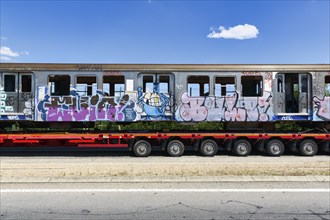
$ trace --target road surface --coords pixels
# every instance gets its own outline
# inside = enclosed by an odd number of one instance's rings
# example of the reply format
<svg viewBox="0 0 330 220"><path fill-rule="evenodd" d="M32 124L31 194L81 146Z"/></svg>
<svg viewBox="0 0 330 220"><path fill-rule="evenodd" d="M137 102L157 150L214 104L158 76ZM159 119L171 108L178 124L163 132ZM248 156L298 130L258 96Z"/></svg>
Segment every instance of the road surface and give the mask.
<svg viewBox="0 0 330 220"><path fill-rule="evenodd" d="M1 219L124 219L247 219L309 219L325 220L330 218L330 195L329 182L224 182L220 183L101 183L41 183L1 184Z"/></svg>
<svg viewBox="0 0 330 220"><path fill-rule="evenodd" d="M141 219L277 219L313 219L330 220L330 156L322 155L311 157L291 156L273 157L259 156L237 157L226 155L219 155L210 158L190 155L174 158L161 155L154 155L147 158L141 158L131 157L124 153L94 152L22 152L9 155L2 152L0 159L0 219Z"/></svg>

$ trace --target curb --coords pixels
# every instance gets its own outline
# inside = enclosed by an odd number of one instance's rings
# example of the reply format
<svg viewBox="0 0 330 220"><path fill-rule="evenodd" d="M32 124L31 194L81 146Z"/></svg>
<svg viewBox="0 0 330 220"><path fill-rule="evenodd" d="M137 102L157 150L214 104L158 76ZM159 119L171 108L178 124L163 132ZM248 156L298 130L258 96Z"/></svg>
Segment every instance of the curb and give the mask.
<svg viewBox="0 0 330 220"><path fill-rule="evenodd" d="M0 183L163 183L186 182L186 183L193 182L201 182L199 183L208 182L330 182L330 176L207 176L199 177L201 176L181 177L153 177L148 176L144 177L120 177L98 178L47 178L49 177L41 178L42 177L34 178L17 178L3 177L0 179Z"/></svg>

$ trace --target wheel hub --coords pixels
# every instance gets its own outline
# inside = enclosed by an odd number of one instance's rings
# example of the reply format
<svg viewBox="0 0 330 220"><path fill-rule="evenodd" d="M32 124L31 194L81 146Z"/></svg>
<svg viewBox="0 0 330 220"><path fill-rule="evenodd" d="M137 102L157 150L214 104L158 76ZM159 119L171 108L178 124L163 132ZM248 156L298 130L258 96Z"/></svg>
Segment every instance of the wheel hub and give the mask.
<svg viewBox="0 0 330 220"><path fill-rule="evenodd" d="M139 145L138 151L141 155L142 154L146 153L147 149L145 145L141 145L140 147Z"/></svg>
<svg viewBox="0 0 330 220"><path fill-rule="evenodd" d="M279 145L275 144L277 145L273 145L272 148L273 152L279 152L280 150L280 149Z"/></svg>
<svg viewBox="0 0 330 220"><path fill-rule="evenodd" d="M179 152L179 146L177 145L173 145L171 149L172 149L172 152L177 153Z"/></svg>
<svg viewBox="0 0 330 220"><path fill-rule="evenodd" d="M311 152L313 151L313 146L309 144L308 143L305 147L306 151Z"/></svg>
<svg viewBox="0 0 330 220"><path fill-rule="evenodd" d="M205 150L209 153L214 151L214 149L213 145L209 144L208 144L205 149L207 149Z"/></svg>
<svg viewBox="0 0 330 220"><path fill-rule="evenodd" d="M246 152L247 150L247 149L246 145L242 144L240 145L239 145L238 149L242 152Z"/></svg>

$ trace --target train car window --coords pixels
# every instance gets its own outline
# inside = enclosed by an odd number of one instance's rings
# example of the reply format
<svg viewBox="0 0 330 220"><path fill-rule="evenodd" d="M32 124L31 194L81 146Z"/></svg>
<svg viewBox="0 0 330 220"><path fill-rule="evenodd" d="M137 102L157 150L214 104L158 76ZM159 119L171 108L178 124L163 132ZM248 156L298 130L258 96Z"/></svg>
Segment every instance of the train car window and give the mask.
<svg viewBox="0 0 330 220"><path fill-rule="evenodd" d="M305 76L301 76L301 91L302 93L306 93L307 91L307 75L303 75Z"/></svg>
<svg viewBox="0 0 330 220"><path fill-rule="evenodd" d="M241 79L242 92L242 96L262 96L263 82L262 76L242 76Z"/></svg>
<svg viewBox="0 0 330 220"><path fill-rule="evenodd" d="M125 77L123 76L103 76L103 91L105 96L110 96L121 97L124 95L125 89Z"/></svg>
<svg viewBox="0 0 330 220"><path fill-rule="evenodd" d="M188 92L189 96L193 97L200 96L200 84L196 83L188 83Z"/></svg>
<svg viewBox="0 0 330 220"><path fill-rule="evenodd" d="M283 76L279 75L277 77L277 92L282 93L284 92L283 80Z"/></svg>
<svg viewBox="0 0 330 220"><path fill-rule="evenodd" d="M97 86L96 80L96 76L77 76L76 81L76 85L77 93L82 96L91 96L96 94Z"/></svg>
<svg viewBox="0 0 330 220"><path fill-rule="evenodd" d="M209 94L209 77L207 76L189 76L187 80L187 87L189 96L193 97L204 96L208 96Z"/></svg>
<svg viewBox="0 0 330 220"><path fill-rule="evenodd" d="M134 80L132 79L127 79L126 82L126 91L134 91Z"/></svg>
<svg viewBox="0 0 330 220"><path fill-rule="evenodd" d="M148 93L153 93L153 76L143 76L143 92Z"/></svg>
<svg viewBox="0 0 330 220"><path fill-rule="evenodd" d="M50 75L48 78L48 83L49 81L51 95L59 96L68 95L70 94L70 76L68 75Z"/></svg>
<svg viewBox="0 0 330 220"><path fill-rule="evenodd" d="M168 76L160 76L159 79L159 92L162 93L169 93L169 87L170 77Z"/></svg>
<svg viewBox="0 0 330 220"><path fill-rule="evenodd" d="M235 77L216 77L215 80L215 96L234 96L236 89L235 81Z"/></svg>
<svg viewBox="0 0 330 220"><path fill-rule="evenodd" d="M14 75L4 75L4 91L7 92L15 92L16 80L16 76Z"/></svg>
<svg viewBox="0 0 330 220"><path fill-rule="evenodd" d="M330 96L330 74L329 76L325 76L325 96Z"/></svg>
<svg viewBox="0 0 330 220"><path fill-rule="evenodd" d="M22 92L31 92L32 88L32 79L31 75L22 75L21 79L22 79L21 85L22 87Z"/></svg>

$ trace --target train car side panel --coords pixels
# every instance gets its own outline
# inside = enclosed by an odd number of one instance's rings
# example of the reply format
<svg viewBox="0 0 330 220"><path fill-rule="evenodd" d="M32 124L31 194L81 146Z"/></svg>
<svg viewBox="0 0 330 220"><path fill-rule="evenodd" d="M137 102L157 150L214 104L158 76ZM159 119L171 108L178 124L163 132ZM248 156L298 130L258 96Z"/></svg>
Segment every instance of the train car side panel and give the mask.
<svg viewBox="0 0 330 220"><path fill-rule="evenodd" d="M316 72L313 76L313 121L330 121L330 72Z"/></svg>
<svg viewBox="0 0 330 220"><path fill-rule="evenodd" d="M0 76L0 120L34 120L33 116L34 102L34 87L35 83L34 78L34 74L30 72L19 73L15 72L3 72Z"/></svg>
<svg viewBox="0 0 330 220"><path fill-rule="evenodd" d="M41 121L68 121L66 122L75 121L81 122L88 121L107 121L128 122L136 120L137 117L135 108L137 101L137 96L136 92L130 92L126 93L124 89L125 80L125 76L129 76L133 74L117 73L105 73L97 71L93 72L73 72L59 73L49 72L40 74L48 75L48 78L44 78L37 88L37 99L36 120ZM100 83L104 80L104 84Z"/></svg>
<svg viewBox="0 0 330 220"><path fill-rule="evenodd" d="M193 73L181 74L186 77L186 81L181 80L187 85L178 98L179 105L176 114L177 121L192 121L196 122L201 121L214 121L237 122L263 122L270 121L273 115L272 108L272 72L266 72L201 72L199 73ZM198 80L199 76L210 77Z"/></svg>
<svg viewBox="0 0 330 220"><path fill-rule="evenodd" d="M53 70L30 70L5 69L0 73L0 119L12 121L19 120L33 120L41 122L74 122L99 121L122 122L145 121L159 121L170 120L186 122L218 121L227 122L260 122L283 121L330 121L330 73L327 69L323 71L309 71L309 69L289 70L284 68L279 71L245 70L244 65L238 66L236 70L204 70L202 65L195 69L190 71L183 69L172 71L163 68L134 70L122 70L84 69L68 70L57 68ZM275 66L274 69L280 69L280 66Z"/></svg>

